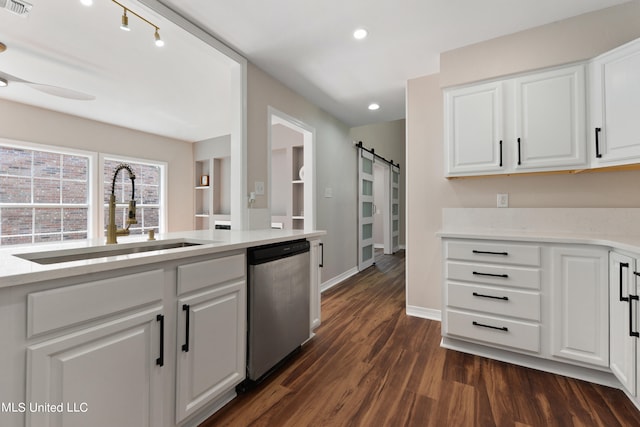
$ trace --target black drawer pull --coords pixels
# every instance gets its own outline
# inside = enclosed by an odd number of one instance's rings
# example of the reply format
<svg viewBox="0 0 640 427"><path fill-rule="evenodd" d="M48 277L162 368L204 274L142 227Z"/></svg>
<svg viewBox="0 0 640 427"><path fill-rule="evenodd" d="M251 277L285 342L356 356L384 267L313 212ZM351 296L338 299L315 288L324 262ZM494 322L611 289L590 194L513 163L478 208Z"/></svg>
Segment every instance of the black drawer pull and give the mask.
<svg viewBox="0 0 640 427"><path fill-rule="evenodd" d="M517 138L518 152L518 163L516 164L520 165L522 164L521 159L521 138Z"/></svg>
<svg viewBox="0 0 640 427"><path fill-rule="evenodd" d="M156 321L160 322L160 339L159 348L160 346L159 356L156 360L157 365L162 367L164 364L164 315L158 314L156 317Z"/></svg>
<svg viewBox="0 0 640 427"><path fill-rule="evenodd" d="M602 158L602 154L600 153L599 136L600 131L601 133L601 129L600 127L596 127L595 130L595 144L596 154L596 158Z"/></svg>
<svg viewBox="0 0 640 427"><path fill-rule="evenodd" d="M185 310L186 315L185 338L185 342L182 346L181 348L183 352L189 352L189 334L190 314L189 309L190 311L190 306L187 304L183 304L182 308L184 312Z"/></svg>
<svg viewBox="0 0 640 427"><path fill-rule="evenodd" d="M482 294L476 293L478 292L473 292L473 296L478 297L494 299L507 301L510 299L506 296L501 296L503 297L488 295Z"/></svg>
<svg viewBox="0 0 640 427"><path fill-rule="evenodd" d="M473 271L472 273L473 275L486 276L492 277L507 278L509 277L508 274L499 274L485 273Z"/></svg>
<svg viewBox="0 0 640 427"><path fill-rule="evenodd" d="M500 151L499 156L499 167L503 167L503 152L502 145L503 141L501 139L499 142L499 147Z"/></svg>
<svg viewBox="0 0 640 427"><path fill-rule="evenodd" d="M485 251L473 250L472 253L477 254L495 255L508 256L508 252L499 252Z"/></svg>
<svg viewBox="0 0 640 427"><path fill-rule="evenodd" d="M636 331L634 331L633 326L633 301L639 301L640 297L636 295L629 295L628 301L629 307L629 335L632 337L640 337L640 333Z"/></svg>
<svg viewBox="0 0 640 427"><path fill-rule="evenodd" d="M622 261L619 265L619 300L622 301L628 301L628 297L623 297L623 268L629 268L629 264L627 263L622 263Z"/></svg>
<svg viewBox="0 0 640 427"><path fill-rule="evenodd" d="M506 327L498 327L484 324L474 321L471 323L475 326L493 329L508 332L508 328Z"/></svg>

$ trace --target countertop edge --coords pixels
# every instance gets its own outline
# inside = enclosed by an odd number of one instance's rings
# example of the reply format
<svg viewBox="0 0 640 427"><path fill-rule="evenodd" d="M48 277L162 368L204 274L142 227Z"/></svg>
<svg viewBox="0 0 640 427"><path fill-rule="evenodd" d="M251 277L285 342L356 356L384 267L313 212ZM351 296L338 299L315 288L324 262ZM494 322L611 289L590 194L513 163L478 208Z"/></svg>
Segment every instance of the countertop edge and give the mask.
<svg viewBox="0 0 640 427"><path fill-rule="evenodd" d="M565 244L579 244L586 245L601 246L633 253L640 255L640 236L606 236L591 234L567 233L566 234L540 231L517 232L519 231L500 232L481 230L476 231L472 230L450 231L437 231L436 236L442 238L474 239L493 240L505 240L527 242L554 243Z"/></svg>
<svg viewBox="0 0 640 427"><path fill-rule="evenodd" d="M326 231L320 230L309 231L295 230L283 233L282 230L257 230L259 231L230 232L228 241L218 241L215 237L224 236L224 232L216 232L215 236L208 231L200 232L195 231L170 233L158 237L158 241L180 238L205 240L212 242L196 246L167 251L135 253L131 255L110 257L106 259L98 258L90 262L80 261L49 265L30 265L31 261L23 260L13 260L17 263L24 264L26 268L21 272L11 272L4 275L0 274L0 289L51 280L69 278L111 270L165 262L225 252L229 252L252 247L300 239L314 239L326 235ZM50 251L51 247L46 245L32 247L29 251L24 247L2 249L1 257L13 257L12 253ZM74 241L67 244L61 243L59 247L66 246L73 249L83 246ZM91 247L104 245L96 243L92 245L85 242L83 247ZM26 266L32 267L29 272ZM143 235L139 241L144 241Z"/></svg>

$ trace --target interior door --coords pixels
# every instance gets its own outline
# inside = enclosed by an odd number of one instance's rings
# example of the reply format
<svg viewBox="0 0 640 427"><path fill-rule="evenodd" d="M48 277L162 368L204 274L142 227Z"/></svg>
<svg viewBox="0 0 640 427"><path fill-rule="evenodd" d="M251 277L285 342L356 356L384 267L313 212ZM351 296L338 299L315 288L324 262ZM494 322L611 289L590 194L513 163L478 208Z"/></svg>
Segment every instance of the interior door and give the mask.
<svg viewBox="0 0 640 427"><path fill-rule="evenodd" d="M374 155L364 149L360 149L360 154L358 158L359 183L358 188L358 253L358 269L361 271L374 264L374 241L373 232L374 210L373 188L374 178L373 173Z"/></svg>
<svg viewBox="0 0 640 427"><path fill-rule="evenodd" d="M392 253L399 251L399 220L400 216L399 211L399 184L400 170L398 166L393 165L390 169L391 169L391 238Z"/></svg>

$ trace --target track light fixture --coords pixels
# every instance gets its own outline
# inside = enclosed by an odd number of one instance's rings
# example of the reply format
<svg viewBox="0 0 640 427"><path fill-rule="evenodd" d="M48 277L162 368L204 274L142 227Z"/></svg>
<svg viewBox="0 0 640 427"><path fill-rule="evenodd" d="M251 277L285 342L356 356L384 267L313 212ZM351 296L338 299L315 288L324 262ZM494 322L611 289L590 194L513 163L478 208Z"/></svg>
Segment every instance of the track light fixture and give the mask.
<svg viewBox="0 0 640 427"><path fill-rule="evenodd" d="M8 86L8 81L5 79L1 77L0 78L0 87L4 87Z"/></svg>
<svg viewBox="0 0 640 427"><path fill-rule="evenodd" d="M156 46L160 47L164 46L164 42L161 38L159 32L159 27L150 21L146 19L138 14L117 1L116 0L112 0L112 2L123 8L123 13L120 28L126 31L130 31L127 13L130 13L137 17L151 26L155 29L154 33L154 37Z"/></svg>

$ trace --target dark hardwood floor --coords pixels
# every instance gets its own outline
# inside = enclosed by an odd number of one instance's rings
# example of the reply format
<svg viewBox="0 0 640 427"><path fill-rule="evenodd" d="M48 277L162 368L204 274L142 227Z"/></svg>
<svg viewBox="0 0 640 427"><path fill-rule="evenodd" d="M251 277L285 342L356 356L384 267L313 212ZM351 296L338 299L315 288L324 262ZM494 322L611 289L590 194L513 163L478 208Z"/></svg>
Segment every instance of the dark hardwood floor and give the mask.
<svg viewBox="0 0 640 427"><path fill-rule="evenodd" d="M228 426L425 426L429 427L464 426L564 427L571 426L640 426L640 413L619 390L440 348L440 323L405 315L404 251L392 256L377 256L377 264L323 294L322 323L312 341L303 347L287 366L277 371L258 387L241 395L199 427Z"/></svg>

